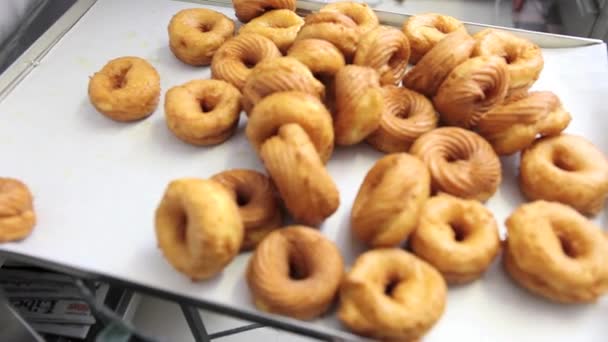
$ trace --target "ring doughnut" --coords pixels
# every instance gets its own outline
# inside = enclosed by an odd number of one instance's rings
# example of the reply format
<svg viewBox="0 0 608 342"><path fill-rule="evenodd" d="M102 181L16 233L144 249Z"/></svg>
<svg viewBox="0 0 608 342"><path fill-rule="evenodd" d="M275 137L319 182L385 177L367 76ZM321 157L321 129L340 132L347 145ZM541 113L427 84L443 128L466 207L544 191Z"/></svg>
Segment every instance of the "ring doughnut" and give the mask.
<svg viewBox="0 0 608 342"><path fill-rule="evenodd" d="M445 310L447 287L440 273L424 261L403 250L396 249L375 249L361 254L345 277L341 286L338 314L340 321L353 331L359 334L377 339L396 341L414 341L422 337L439 319Z"/></svg>
<svg viewBox="0 0 608 342"><path fill-rule="evenodd" d="M278 58L263 60L253 68L243 87L243 106L246 112L250 113L254 106L265 97L276 92L291 91L297 91L314 95L321 99L325 97L325 86L319 81L318 81L307 67L296 59L289 57L282 57Z"/></svg>
<svg viewBox="0 0 608 342"><path fill-rule="evenodd" d="M255 248L261 240L271 232L281 226L282 221L282 217L279 205L275 195L275 189L269 178L263 174L253 170L239 169L235 169L222 172L213 176L211 179L220 183L230 192L232 197L237 203L244 228L244 239L240 250L247 250Z"/></svg>
<svg viewBox="0 0 608 342"><path fill-rule="evenodd" d="M261 15L270 10L283 9L294 11L296 10L296 0L231 0L236 13L237 18L242 22L245 23Z"/></svg>
<svg viewBox="0 0 608 342"><path fill-rule="evenodd" d="M360 37L358 26L352 19L342 14L335 12L319 12L310 14L305 17L305 23L301 28L296 38L296 41L306 39L319 39L328 41L338 48L342 53L347 61L351 60L356 50Z"/></svg>
<svg viewBox="0 0 608 342"><path fill-rule="evenodd" d="M354 64L371 67L378 71L380 75L380 82L384 85L396 85L400 83L405 74L410 54L410 48L409 43L405 35L397 29L386 26L380 26L369 31L361 37L354 59Z"/></svg>
<svg viewBox="0 0 608 342"><path fill-rule="evenodd" d="M279 9L267 12L251 21L240 28L239 34L256 33L266 37L275 43L281 52L286 52L293 43L300 29L304 24L304 20L293 11L286 9Z"/></svg>
<svg viewBox="0 0 608 342"><path fill-rule="evenodd" d="M403 80L403 85L408 88L416 91L430 97L434 96L442 83L454 68L468 59L472 51L475 41L465 31L458 31L447 35L421 58L418 62L405 76Z"/></svg>
<svg viewBox="0 0 608 342"><path fill-rule="evenodd" d="M361 35L364 34L379 26L379 22L378 18L374 12L366 3L348 2L337 2L326 5L319 10L320 13L327 12L333 12L345 15L355 22Z"/></svg>
<svg viewBox="0 0 608 342"><path fill-rule="evenodd" d="M89 99L97 111L116 121L125 122L139 120L152 114L157 107L160 95L160 78L156 69L145 60L137 57L120 57L110 61L98 72L91 77L88 88Z"/></svg>
<svg viewBox="0 0 608 342"><path fill-rule="evenodd" d="M173 180L168 186L155 214L155 226L158 245L165 257L173 267L195 281L211 278L220 272L238 254L243 238L243 226L236 203L225 188L215 181L199 179L185 179ZM223 229L216 229L219 225Z"/></svg>
<svg viewBox="0 0 608 342"><path fill-rule="evenodd" d="M381 116L379 127L365 140L371 145L378 150L386 153L407 152L415 140L423 134L436 128L438 119L432 104L426 97L414 91L405 88L394 86L384 86L382 90L384 102L384 110Z"/></svg>
<svg viewBox="0 0 608 342"><path fill-rule="evenodd" d="M608 291L608 239L604 238L602 230L586 218L568 206L554 202L537 201L522 205L513 212L506 222L508 233L504 258L504 265L510 276L520 285L533 293L554 301L565 303L580 303L593 302Z"/></svg>
<svg viewBox="0 0 608 342"><path fill-rule="evenodd" d="M335 79L336 108L336 112L334 116L334 127L336 144L343 145L353 145L362 141L378 128L383 110L383 97L379 80L379 75L374 69L367 67L352 65L347 65L338 72Z"/></svg>
<svg viewBox="0 0 608 342"><path fill-rule="evenodd" d="M218 144L223 142L232 136L238 125L241 108L240 103L242 94L233 86L226 82L218 80L194 80L182 85L171 88L166 94L165 103L165 114L168 128L181 140L191 144L200 146Z"/></svg>
<svg viewBox="0 0 608 342"><path fill-rule="evenodd" d="M543 68L544 63L541 49L535 44L525 39L520 38L508 32L492 29L485 29L475 34L473 37L476 41L476 45L473 51L473 56L498 56L504 59L507 64L507 71L509 74L509 87L510 91L516 90L517 88L530 87L538 78Z"/></svg>
<svg viewBox="0 0 608 342"><path fill-rule="evenodd" d="M221 13L203 8L196 8L182 10L172 17L168 28L170 48L174 55L183 62L194 66L209 65L215 53L226 40L233 36L235 27L233 21Z"/></svg>
<svg viewBox="0 0 608 342"><path fill-rule="evenodd" d="M458 31L462 31L466 34L466 30L462 22L450 16L433 13L427 13L412 16L404 22L402 29L409 41L411 48L411 54L410 63L415 64L429 51L438 43L450 33Z"/></svg>
<svg viewBox="0 0 608 342"><path fill-rule="evenodd" d="M426 133L416 140L409 151L423 160L430 170L432 187L435 192L444 192L462 198L484 201L491 197L496 191L501 182L501 165L498 157L489 143L476 133L457 127L442 127Z"/></svg>
<svg viewBox="0 0 608 342"><path fill-rule="evenodd" d="M595 215L602 210L608 191L608 161L601 151L584 138L578 136L562 134L557 136L541 139L522 152L520 168L520 186L522 191L529 200L542 200L562 202L571 206L582 213L588 215Z"/></svg>
<svg viewBox="0 0 608 342"><path fill-rule="evenodd" d="M461 64L454 69L440 86L433 100L435 107L440 114L441 120L447 124L467 128L475 127L484 113L503 102L507 94L509 79L504 59L493 56L474 57Z"/></svg>
<svg viewBox="0 0 608 342"><path fill-rule="evenodd" d="M0 177L0 243L19 240L23 239L31 233L36 223L36 218L33 206L33 197L27 186L19 180L10 178L4 178Z"/></svg>
<svg viewBox="0 0 608 342"><path fill-rule="evenodd" d="M496 152L500 155L509 155L522 150L532 144L538 135L543 136L557 135L567 127L571 120L571 116L563 107L558 97L551 92L530 92L529 94L506 102L495 107L483 115L475 130L490 142Z"/></svg>
<svg viewBox="0 0 608 342"><path fill-rule="evenodd" d="M377 161L367 173L355 199L351 213L351 226L355 236L360 240L373 247L386 247L397 246L404 241L417 226L419 213L424 203L428 198L430 193L430 176L426 166L416 157L403 153L394 153L386 156Z"/></svg>
<svg viewBox="0 0 608 342"><path fill-rule="evenodd" d="M497 255L500 249L500 242L497 224L491 212L478 201L461 199L445 194L441 194L426 201L421 212L417 229L413 233L410 239L410 245L414 253L435 267L444 277L448 283L467 283L480 277L490 265Z"/></svg>
<svg viewBox="0 0 608 342"><path fill-rule="evenodd" d="M246 275L248 284L257 308L264 311L306 320L316 317L327 311L337 294L344 269L343 259L336 245L325 237L315 229L303 226L289 226L282 229L277 230L268 235L258 246L249 262Z"/></svg>
<svg viewBox="0 0 608 342"><path fill-rule="evenodd" d="M244 87L245 81L250 74L253 67L263 60L281 57L281 53L273 42L265 37L257 34L246 34L244 35L239 35L229 40L219 48L214 57L211 66L212 77L230 83L240 90Z"/></svg>
<svg viewBox="0 0 608 342"><path fill-rule="evenodd" d="M287 56L297 59L303 64L308 67L311 72L319 79L324 80L328 78L332 79L339 70L345 66L345 60L340 50L328 41L317 39L303 39L296 41L288 51Z"/></svg>

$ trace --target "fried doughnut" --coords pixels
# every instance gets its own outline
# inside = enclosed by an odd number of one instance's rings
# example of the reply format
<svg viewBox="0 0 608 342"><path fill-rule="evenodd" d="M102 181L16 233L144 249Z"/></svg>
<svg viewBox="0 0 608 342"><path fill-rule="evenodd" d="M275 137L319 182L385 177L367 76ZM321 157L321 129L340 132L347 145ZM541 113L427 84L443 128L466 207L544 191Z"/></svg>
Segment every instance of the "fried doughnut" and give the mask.
<svg viewBox="0 0 608 342"><path fill-rule="evenodd" d="M219 183L209 180L184 178L172 181L168 186L155 214L155 227L158 244L165 257L173 267L193 280L201 280L211 278L220 272L238 253L243 239L243 226L236 203L231 197L228 191Z"/></svg>
<svg viewBox="0 0 608 342"><path fill-rule="evenodd" d="M352 65L347 65L338 72L335 79L336 111L334 118L334 127L336 144L343 145L353 145L359 143L378 128L383 110L383 97L379 80L379 75L374 69L367 67Z"/></svg>
<svg viewBox="0 0 608 342"><path fill-rule="evenodd" d="M601 229L569 206L554 202L537 201L525 204L516 209L506 221L508 233L504 258L504 265L510 276L520 285L533 293L554 301L565 303L580 303L593 302L608 291L608 240L604 236Z"/></svg>
<svg viewBox="0 0 608 342"><path fill-rule="evenodd" d="M33 206L33 197L27 186L17 179L7 178L0 177L0 242L6 242L20 240L26 238L32 231L36 222L36 218Z"/></svg>
<svg viewBox="0 0 608 342"><path fill-rule="evenodd" d="M231 0L236 13L237 18L242 22L245 23L261 15L270 10L283 9L294 11L296 10L296 0Z"/></svg>
<svg viewBox="0 0 608 342"><path fill-rule="evenodd" d="M440 86L433 100L435 107L440 114L441 120L447 124L467 128L475 127L482 115L504 101L508 90L509 78L504 60L495 56L471 58L454 69Z"/></svg>
<svg viewBox="0 0 608 342"><path fill-rule="evenodd" d="M337 2L326 5L319 10L319 12L333 12L345 15L355 22L358 27L359 34L364 34L376 28L379 24L378 18L374 12L366 3L348 2Z"/></svg>
<svg viewBox="0 0 608 342"><path fill-rule="evenodd" d="M212 10L200 8L182 10L173 16L168 27L170 48L174 55L184 63L196 66L206 65L210 64L215 53L226 40L233 36L235 27L233 21L221 13Z"/></svg>
<svg viewBox="0 0 608 342"><path fill-rule="evenodd" d="M228 189L239 208L239 212L244 226L244 239L240 250L248 250L256 247L260 241L266 237L269 233L281 226L282 222L282 217L278 202L275 193L275 189L272 183L268 177L261 173L253 170L239 169L234 169L221 172L210 178L220 183Z"/></svg>
<svg viewBox="0 0 608 342"><path fill-rule="evenodd" d="M434 96L443 81L450 73L456 67L468 59L472 51L475 41L465 31L458 31L447 35L426 54L419 60L415 67L410 70L405 76L403 80L403 85L408 88L416 91L430 97Z"/></svg>
<svg viewBox="0 0 608 342"><path fill-rule="evenodd" d="M386 153L403 152L407 152L415 140L423 134L436 128L438 119L432 104L426 97L414 91L405 88L394 86L384 86L382 91L384 102L384 108L378 129L365 140L371 145L378 150Z"/></svg>
<svg viewBox="0 0 608 342"><path fill-rule="evenodd" d="M416 157L403 153L394 153L386 156L377 161L367 174L359 190L351 212L351 226L355 236L360 240L373 247L384 247L397 246L404 241L417 226L419 213L424 203L428 198L430 193L430 176L426 166Z"/></svg>
<svg viewBox="0 0 608 342"><path fill-rule="evenodd" d="M448 283L464 283L472 281L480 277L490 265L500 250L500 242L497 224L491 212L478 201L461 199L445 194L441 194L426 201L421 211L417 229L413 233L410 239L410 245L414 253L434 266L444 277Z"/></svg>
<svg viewBox="0 0 608 342"><path fill-rule="evenodd" d="M447 286L440 273L424 261L405 251L396 249L375 249L361 254L345 277L340 289L340 303L337 317L349 328L359 334L377 339L395 341L414 341L422 337L439 319L445 310Z"/></svg>
<svg viewBox="0 0 608 342"><path fill-rule="evenodd" d="M426 13L412 16L403 23L402 30L407 37L411 46L411 55L410 62L415 65L419 60L448 34L453 32L460 31L466 33L466 30L462 22L450 16L433 13Z"/></svg>
<svg viewBox="0 0 608 342"><path fill-rule="evenodd" d="M314 95L321 99L325 96L325 86L319 81L318 81L307 67L296 59L289 57L279 57L281 58L269 59L262 61L252 69L251 73L247 79L243 88L243 106L246 112L250 113L254 106L263 98L273 93L287 91L298 91Z"/></svg>
<svg viewBox="0 0 608 342"><path fill-rule="evenodd" d="M541 49L535 44L525 39L520 38L508 32L492 29L485 29L475 34L473 37L476 41L476 45L473 51L473 56L498 56L504 59L507 64L507 71L509 74L509 89L513 90L524 87L530 87L538 78L543 68L544 63Z"/></svg>
<svg viewBox="0 0 608 342"><path fill-rule="evenodd" d="M296 41L288 51L287 56L297 59L308 68L318 79L333 78L340 69L345 66L345 60L340 50L328 41L317 39L304 39Z"/></svg>
<svg viewBox="0 0 608 342"><path fill-rule="evenodd" d="M390 84L395 85L400 83L405 74L410 54L410 48L409 43L405 35L397 29L386 26L380 26L364 34L360 39L354 59L354 64L371 67L377 70L380 75L380 83L386 85Z"/></svg>
<svg viewBox="0 0 608 342"><path fill-rule="evenodd" d="M564 134L558 136L541 139L522 152L520 168L520 188L527 198L531 200L542 200L562 202L571 206L582 213L588 215L595 215L602 210L608 191L608 161L603 153L591 143L582 137Z"/></svg>
<svg viewBox="0 0 608 342"><path fill-rule="evenodd" d="M88 90L89 99L98 112L116 121L125 122L139 120L152 114L157 107L160 95L160 78L156 69L145 60L137 57L121 57L109 61L100 71L95 73L89 81Z"/></svg>
<svg viewBox="0 0 608 342"><path fill-rule="evenodd" d="M245 81L251 72L251 68L263 60L281 57L281 53L272 41L261 35L251 33L237 36L229 40L219 48L214 57L211 66L212 78L227 81L240 90L244 87Z"/></svg>
<svg viewBox="0 0 608 342"><path fill-rule="evenodd" d="M337 210L340 201L337 187L323 164L329 157L333 140L333 134L331 128L331 117L321 102L312 96L299 92L280 92L263 99L254 109L246 130L247 137L258 152L269 174L273 180L288 210L297 221L310 225L317 225Z"/></svg>
<svg viewBox="0 0 608 342"><path fill-rule="evenodd" d="M462 198L484 201L491 197L496 191L501 182L501 165L498 157L489 143L476 133L457 127L445 127L436 129L425 134L415 141L409 152L420 157L430 170L432 187L435 192L444 192Z"/></svg>
<svg viewBox="0 0 608 342"><path fill-rule="evenodd" d="M500 155L508 155L522 150L532 144L538 135L543 136L557 135L567 127L571 119L570 115L563 107L558 97L551 92L530 92L529 94L506 102L492 109L483 115L475 130L490 142L496 152Z"/></svg>
<svg viewBox="0 0 608 342"><path fill-rule="evenodd" d="M345 15L333 12L311 13L305 17L305 23L296 37L296 41L310 38L325 40L331 43L341 51L347 61L351 60L356 50L361 35L357 25L354 21Z"/></svg>
<svg viewBox="0 0 608 342"><path fill-rule="evenodd" d="M304 24L304 20L291 10L285 9L279 9L266 12L261 16L254 19L240 28L239 32L240 34L255 33L262 35L273 41L282 52L286 52L293 43L300 29Z"/></svg>
<svg viewBox="0 0 608 342"><path fill-rule="evenodd" d="M303 226L289 226L271 233L263 240L255 251L248 265L246 277L255 305L260 310L306 320L314 318L327 311L337 294L344 269L343 259L336 245L325 237L315 229Z"/></svg>
<svg viewBox="0 0 608 342"><path fill-rule="evenodd" d="M203 146L222 143L234 133L238 124L241 108L240 103L242 94L233 86L226 82L218 80L194 80L182 85L171 88L166 94L165 103L165 115L168 127L179 139L190 144Z"/></svg>

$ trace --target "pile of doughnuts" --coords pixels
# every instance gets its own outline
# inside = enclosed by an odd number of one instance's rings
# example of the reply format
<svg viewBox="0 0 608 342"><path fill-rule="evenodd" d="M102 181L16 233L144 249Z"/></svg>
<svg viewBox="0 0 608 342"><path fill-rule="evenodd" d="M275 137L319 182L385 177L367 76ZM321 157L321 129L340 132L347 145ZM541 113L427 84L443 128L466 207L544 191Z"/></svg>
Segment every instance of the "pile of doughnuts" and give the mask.
<svg viewBox="0 0 608 342"><path fill-rule="evenodd" d="M572 119L555 93L530 90L543 69L543 56L538 45L507 32L489 28L471 36L458 19L438 14L413 15L400 29L381 25L374 11L365 4L350 2L331 3L303 18L295 13L295 0L233 0L236 16L243 23L234 37L235 23L223 14L201 8L179 11L169 23L169 47L178 59L190 65L211 65L212 80L195 80L173 87L165 94L165 115L168 128L183 142L202 146L222 143L234 134L242 110L247 114L246 136L269 175L251 170L229 170L205 179L178 179L169 184L156 212L155 225L159 247L172 266L194 280L208 279L220 273L240 251L254 250L245 275L255 304L260 310L301 319L312 319L326 312L338 297L338 317L345 326L362 336L390 340L418 340L439 320L446 306L447 284L468 283L480 278L504 249L504 269L521 286L548 299L569 303L592 302L608 290L608 240L586 216L601 212L608 192L608 162L603 153L583 138L562 133ZM153 67L137 57L115 59L89 80L89 96L96 109L116 121L142 120L154 111L160 97L159 78ZM349 146L363 142L386 154L366 173L350 212L353 235L371 249L358 257L347 273L338 247L315 228L336 211L340 203L338 188L326 168L336 145ZM483 205L498 189L503 179L500 156L521 152L519 183L523 194L532 202L520 205L506 221L508 236L502 243L493 214ZM284 227L282 206L299 225ZM409 251L400 248L406 241Z"/></svg>

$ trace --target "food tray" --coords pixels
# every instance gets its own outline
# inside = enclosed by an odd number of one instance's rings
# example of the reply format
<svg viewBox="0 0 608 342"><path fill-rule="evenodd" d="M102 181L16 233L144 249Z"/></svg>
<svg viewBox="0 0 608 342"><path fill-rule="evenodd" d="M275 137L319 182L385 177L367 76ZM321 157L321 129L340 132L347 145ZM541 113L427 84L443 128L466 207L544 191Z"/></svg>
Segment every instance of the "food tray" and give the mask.
<svg viewBox="0 0 608 342"><path fill-rule="evenodd" d="M88 78L109 60L118 56L135 55L148 59L160 73L163 93L172 86L197 78L209 78L209 69L188 66L176 59L169 50L166 27L172 15L181 9L196 6L190 3L162 0L98 0L88 11L30 70L23 68L23 61L12 67L25 69L18 83L1 79L0 85L10 85L0 105L0 175L20 178L28 184L34 194L39 224L31 236L22 242L0 245L0 254L88 276L95 276L213 310L319 337L342 339L356 339L339 322L333 312L310 323L263 313L253 307L243 274L250 254L241 254L218 276L212 280L194 283L170 266L156 247L153 222L154 211L169 181L181 177L206 177L230 168L264 169L243 134L246 121L244 114L236 135L221 146L202 148L184 144L171 134L165 124L162 99L157 111L148 119L130 124L116 123L95 112L87 97ZM604 341L608 338L608 297L593 305L569 306L554 304L529 294L511 281L497 261L482 279L469 285L450 287L445 314L424 341L471 340L514 341L557 341L561 340ZM608 93L608 68L605 45L598 41L523 32L544 47L545 68L534 88L550 90L558 94L574 119L567 131L584 135L606 153L608 149L608 118L605 111L605 98ZM349 227L349 215L353 200L366 172L381 155L362 143L357 147L337 148L328 168L338 185L341 197L340 209L320 227L324 234L338 244L348 266L365 248L352 238ZM504 235L504 219L523 200L516 182L518 157L502 158L504 180L500 189L487 204L495 215ZM406 15L382 14L382 18L394 23L405 20ZM231 7L204 5L234 18ZM607 210L596 219L601 224L607 222ZM560 40L566 48L555 48Z"/></svg>

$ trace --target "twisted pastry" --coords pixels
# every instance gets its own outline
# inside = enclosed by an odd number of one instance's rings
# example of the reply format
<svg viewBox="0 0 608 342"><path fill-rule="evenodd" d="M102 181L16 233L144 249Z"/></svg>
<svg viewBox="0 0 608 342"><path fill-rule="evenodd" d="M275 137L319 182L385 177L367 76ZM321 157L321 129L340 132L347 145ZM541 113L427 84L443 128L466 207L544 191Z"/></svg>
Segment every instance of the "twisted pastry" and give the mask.
<svg viewBox="0 0 608 342"><path fill-rule="evenodd" d="M301 28L296 38L298 40L314 38L328 41L338 48L342 53L347 61L351 59L355 52L360 38L360 33L357 24L350 18L342 14L334 12L319 12L310 14L305 17L305 24Z"/></svg>
<svg viewBox="0 0 608 342"><path fill-rule="evenodd" d="M19 180L10 178L4 178L0 177L0 242L5 242L19 240L23 239L29 235L33 229L36 222L36 218L33 207L33 197L27 186Z"/></svg>
<svg viewBox="0 0 608 342"><path fill-rule="evenodd" d="M430 50L450 33L457 31L467 32L462 22L450 16L433 13L426 13L412 16L404 22L402 29L409 41L411 46L411 54L410 63L415 64Z"/></svg>
<svg viewBox="0 0 608 342"><path fill-rule="evenodd" d="M237 18L242 22L245 23L265 13L266 11L280 9L287 9L293 11L296 9L296 0L231 0L236 13Z"/></svg>
<svg viewBox="0 0 608 342"><path fill-rule="evenodd" d="M255 105L263 98L275 92L288 91L298 91L310 94L315 95L320 99L324 97L325 92L324 85L316 79L307 67L296 59L289 57L281 57L262 61L253 68L243 87L243 108L249 114Z"/></svg>
<svg viewBox="0 0 608 342"><path fill-rule="evenodd" d="M332 79L339 70L345 66L345 60L343 55L338 48L331 43L327 41L319 39L304 39L296 41L288 51L287 56L298 60L309 68L310 71L319 79ZM328 90L326 93L329 94Z"/></svg>
<svg viewBox="0 0 608 342"><path fill-rule="evenodd" d="M430 176L426 166L416 157L403 153L389 154L377 161L367 174L359 190L351 212L351 227L356 237L373 247L386 247L397 246L404 241L417 226L419 213L424 203L428 199L430 192Z"/></svg>
<svg viewBox="0 0 608 342"><path fill-rule="evenodd" d="M384 109L382 113L378 129L365 140L371 145L378 150L386 153L403 152L407 152L415 140L423 134L436 128L438 119L432 104L425 96L405 88L393 86L384 86L382 90L384 102Z"/></svg>
<svg viewBox="0 0 608 342"><path fill-rule="evenodd" d="M416 91L428 96L434 96L440 86L444 80L454 68L468 59L472 51L475 41L464 31L458 31L447 35L419 60L415 67L408 72L403 79L403 85L408 88Z"/></svg>
<svg viewBox="0 0 608 342"><path fill-rule="evenodd" d="M559 134L567 127L571 119L570 115L563 107L558 97L553 92L532 92L525 96L505 103L494 108L483 115L478 124L476 129L478 133L488 140L499 155L509 155L522 150L532 144L538 136L550 136Z"/></svg>
<svg viewBox="0 0 608 342"><path fill-rule="evenodd" d="M304 24L304 20L291 10L283 9L273 10L265 13L261 16L254 19L240 28L239 34L256 33L264 36L273 41L279 49L283 52L287 51L294 41L300 29Z"/></svg>
<svg viewBox="0 0 608 342"><path fill-rule="evenodd" d="M442 84L433 100L435 107L440 114L442 121L449 125L467 128L475 127L483 115L495 106L503 102L508 91L509 78L504 60L494 56L471 58L454 69Z"/></svg>
<svg viewBox="0 0 608 342"><path fill-rule="evenodd" d="M420 157L430 170L433 190L437 192L441 191L461 198L485 201L495 193L501 181L501 165L498 157L489 143L476 133L457 127L442 127L434 130L423 135L411 146L410 153Z"/></svg>
<svg viewBox="0 0 608 342"><path fill-rule="evenodd" d="M410 54L410 48L409 43L405 35L397 29L386 26L380 26L361 36L354 59L354 64L371 67L377 70L380 75L380 80L381 84L391 84L395 85L399 83L405 74Z"/></svg>
<svg viewBox="0 0 608 342"><path fill-rule="evenodd" d="M378 128L383 110L383 98L379 81L379 74L372 68L353 65L347 65L338 72L335 79L336 109L336 113L334 119L334 127L336 143L342 145L353 145L363 140L370 134Z"/></svg>
<svg viewBox="0 0 608 342"><path fill-rule="evenodd" d="M269 174L273 180L288 210L296 220L309 225L317 225L336 210L339 205L339 194L336 186L323 164L323 157L329 158L332 140L331 117L321 102L308 94L297 92L280 92L267 97L254 108L246 132L247 136L252 144L258 147L259 154Z"/></svg>
<svg viewBox="0 0 608 342"><path fill-rule="evenodd" d="M230 83L240 90L244 87L247 78L251 72L251 68L256 66L261 60L276 58L282 56L275 44L271 40L261 35L252 33L234 37L221 46L214 56L211 66L212 78L222 80Z"/></svg>
<svg viewBox="0 0 608 342"><path fill-rule="evenodd" d="M376 28L379 24L378 18L372 9L366 3L348 2L337 2L326 5L318 11L322 13L327 12L333 12L345 15L354 21L358 27L359 34L364 34Z"/></svg>

